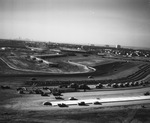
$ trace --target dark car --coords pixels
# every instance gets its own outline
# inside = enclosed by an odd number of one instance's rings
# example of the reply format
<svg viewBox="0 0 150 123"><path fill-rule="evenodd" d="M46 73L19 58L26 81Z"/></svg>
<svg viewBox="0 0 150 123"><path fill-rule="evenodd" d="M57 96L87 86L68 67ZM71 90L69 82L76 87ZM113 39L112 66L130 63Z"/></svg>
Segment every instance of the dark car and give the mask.
<svg viewBox="0 0 150 123"><path fill-rule="evenodd" d="M60 92L56 92L52 94L55 96L62 96Z"/></svg>
<svg viewBox="0 0 150 123"><path fill-rule="evenodd" d="M89 86L85 84L81 84L80 86L79 84L79 89L85 89L90 90L90 87Z"/></svg>
<svg viewBox="0 0 150 123"><path fill-rule="evenodd" d="M123 84L125 87L129 87L129 83L127 82Z"/></svg>
<svg viewBox="0 0 150 123"><path fill-rule="evenodd" d="M68 85L60 85L57 87L62 88L68 88Z"/></svg>
<svg viewBox="0 0 150 123"><path fill-rule="evenodd" d="M69 88L79 88L79 85L76 83L71 83L69 86Z"/></svg>
<svg viewBox="0 0 150 123"><path fill-rule="evenodd" d="M118 84L117 83L113 83L111 86L111 87L116 88L118 88Z"/></svg>
<svg viewBox="0 0 150 123"><path fill-rule="evenodd" d="M67 107L69 106L63 103L62 103L57 105L60 107Z"/></svg>
<svg viewBox="0 0 150 123"><path fill-rule="evenodd" d="M144 94L145 96L150 95L150 92L145 92Z"/></svg>
<svg viewBox="0 0 150 123"><path fill-rule="evenodd" d="M52 103L48 102L44 102L43 105L48 105L52 106Z"/></svg>
<svg viewBox="0 0 150 123"><path fill-rule="evenodd" d="M10 86L2 85L1 84L1 88L4 89L10 89Z"/></svg>
<svg viewBox="0 0 150 123"><path fill-rule="evenodd" d="M41 96L49 96L49 94L47 93L41 93Z"/></svg>
<svg viewBox="0 0 150 123"><path fill-rule="evenodd" d="M59 96L55 96L55 100L56 99L64 100L65 99Z"/></svg>
<svg viewBox="0 0 150 123"><path fill-rule="evenodd" d="M82 101L83 102L79 102L78 105L81 106L85 106L86 104L86 103Z"/></svg>
<svg viewBox="0 0 150 123"><path fill-rule="evenodd" d="M98 101L96 101L92 104L97 105L102 105L102 103Z"/></svg>
<svg viewBox="0 0 150 123"><path fill-rule="evenodd" d="M118 83L119 88L120 87L124 87L124 84L122 83Z"/></svg>
<svg viewBox="0 0 150 123"><path fill-rule="evenodd" d="M96 85L95 88L99 89L103 87L104 86L100 83Z"/></svg>
<svg viewBox="0 0 150 123"><path fill-rule="evenodd" d="M70 97L69 100L79 100L74 97Z"/></svg>

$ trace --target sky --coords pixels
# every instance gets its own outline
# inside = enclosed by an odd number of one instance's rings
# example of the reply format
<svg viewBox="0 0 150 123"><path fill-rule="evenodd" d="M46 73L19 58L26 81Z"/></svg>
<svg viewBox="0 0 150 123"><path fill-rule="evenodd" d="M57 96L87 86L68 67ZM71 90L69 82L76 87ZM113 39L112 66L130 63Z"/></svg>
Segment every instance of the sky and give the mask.
<svg viewBox="0 0 150 123"><path fill-rule="evenodd" d="M28 38L33 40L46 41L59 42L63 43L92 44L102 44L114 45L119 44L125 46L146 47L150 47L150 0L0 0L0 38L8 39L12 39L20 37L23 38Z"/></svg>

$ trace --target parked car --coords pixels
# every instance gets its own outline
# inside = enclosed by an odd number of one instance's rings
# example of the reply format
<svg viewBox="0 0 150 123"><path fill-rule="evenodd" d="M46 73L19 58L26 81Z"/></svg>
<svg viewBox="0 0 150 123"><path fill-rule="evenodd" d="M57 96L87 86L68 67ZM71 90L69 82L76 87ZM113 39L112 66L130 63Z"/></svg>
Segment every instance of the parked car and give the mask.
<svg viewBox="0 0 150 123"><path fill-rule="evenodd" d="M134 86L138 86L140 84L138 82L134 82Z"/></svg>
<svg viewBox="0 0 150 123"><path fill-rule="evenodd" d="M78 100L78 99L74 97L70 97L69 100Z"/></svg>
<svg viewBox="0 0 150 123"><path fill-rule="evenodd" d="M44 102L43 105L48 105L52 106L52 103L48 102Z"/></svg>
<svg viewBox="0 0 150 123"><path fill-rule="evenodd" d="M116 88L118 88L118 84L117 83L113 83L111 86L111 87Z"/></svg>
<svg viewBox="0 0 150 123"><path fill-rule="evenodd" d="M130 86L134 86L134 82L130 82L129 85Z"/></svg>
<svg viewBox="0 0 150 123"><path fill-rule="evenodd" d="M144 94L145 96L150 95L150 92L145 92Z"/></svg>
<svg viewBox="0 0 150 123"><path fill-rule="evenodd" d="M60 85L57 87L62 88L68 88L68 85Z"/></svg>
<svg viewBox="0 0 150 123"><path fill-rule="evenodd" d="M41 96L49 96L49 94L47 93L41 93Z"/></svg>
<svg viewBox="0 0 150 123"><path fill-rule="evenodd" d="M83 101L81 102L79 102L78 105L81 106L85 106L87 104Z"/></svg>
<svg viewBox="0 0 150 123"><path fill-rule="evenodd" d="M60 107L67 107L69 106L63 103L62 103L57 105Z"/></svg>
<svg viewBox="0 0 150 123"><path fill-rule="evenodd" d="M43 93L42 89L37 88L32 90L37 94L42 94Z"/></svg>
<svg viewBox="0 0 150 123"><path fill-rule="evenodd" d="M65 99L59 96L55 96L55 100L56 99L64 100Z"/></svg>
<svg viewBox="0 0 150 123"><path fill-rule="evenodd" d="M111 87L111 85L112 84L108 83L107 82L106 87Z"/></svg>
<svg viewBox="0 0 150 123"><path fill-rule="evenodd" d="M103 87L104 86L100 83L96 85L96 88L99 89Z"/></svg>
<svg viewBox="0 0 150 123"><path fill-rule="evenodd" d="M80 86L76 83L71 83L69 86L69 88L78 88Z"/></svg>
<svg viewBox="0 0 150 123"><path fill-rule="evenodd" d="M102 103L98 101L96 101L92 104L97 105L102 105Z"/></svg>
<svg viewBox="0 0 150 123"><path fill-rule="evenodd" d="M51 88L48 87L43 87L43 90L47 90Z"/></svg>
<svg viewBox="0 0 150 123"><path fill-rule="evenodd" d="M80 86L79 84L79 89L85 89L90 90L90 87L89 86L85 84L81 84Z"/></svg>
<svg viewBox="0 0 150 123"><path fill-rule="evenodd" d="M16 91L20 94L24 94L26 93L22 90Z"/></svg>
<svg viewBox="0 0 150 123"><path fill-rule="evenodd" d="M143 82L141 81L138 82L139 85L143 85Z"/></svg>
<svg viewBox="0 0 150 123"><path fill-rule="evenodd" d="M119 88L120 87L124 87L124 84L122 83L118 83Z"/></svg>
<svg viewBox="0 0 150 123"><path fill-rule="evenodd" d="M62 96L60 92L54 92L53 95L56 96Z"/></svg>
<svg viewBox="0 0 150 123"><path fill-rule="evenodd" d="M1 84L1 89L10 89L10 86L2 85Z"/></svg>
<svg viewBox="0 0 150 123"><path fill-rule="evenodd" d="M125 87L129 87L129 83L127 82L123 84Z"/></svg>

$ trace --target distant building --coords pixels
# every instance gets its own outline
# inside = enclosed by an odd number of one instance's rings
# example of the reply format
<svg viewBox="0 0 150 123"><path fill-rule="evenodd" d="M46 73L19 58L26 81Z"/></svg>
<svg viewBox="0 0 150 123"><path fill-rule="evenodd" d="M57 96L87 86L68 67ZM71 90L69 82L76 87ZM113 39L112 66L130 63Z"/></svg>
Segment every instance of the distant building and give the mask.
<svg viewBox="0 0 150 123"><path fill-rule="evenodd" d="M91 44L91 46L96 46L93 44Z"/></svg>
<svg viewBox="0 0 150 123"><path fill-rule="evenodd" d="M116 45L116 48L119 49L121 48L121 45Z"/></svg>
<svg viewBox="0 0 150 123"><path fill-rule="evenodd" d="M110 47L108 46L110 45L105 45L106 48Z"/></svg>

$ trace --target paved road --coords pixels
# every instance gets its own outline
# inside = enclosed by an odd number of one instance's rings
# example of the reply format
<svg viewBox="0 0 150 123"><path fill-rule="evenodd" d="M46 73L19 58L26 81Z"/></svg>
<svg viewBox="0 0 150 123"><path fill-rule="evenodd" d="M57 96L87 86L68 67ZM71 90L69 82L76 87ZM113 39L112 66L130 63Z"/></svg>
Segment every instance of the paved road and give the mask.
<svg viewBox="0 0 150 123"><path fill-rule="evenodd" d="M104 103L117 103L121 104L123 102L131 102L131 105L133 101L142 101L149 100L150 102L150 96L130 96L126 97L122 96L123 97L111 97L107 98L95 99L87 99L79 100L75 100L69 101L71 100L67 101L57 101L51 102L52 104L52 106L57 106L59 104L63 103L67 105L78 105L79 102L85 102L85 104L92 104L97 101L103 104Z"/></svg>
<svg viewBox="0 0 150 123"><path fill-rule="evenodd" d="M90 92L80 92L66 93L65 92L63 98L66 100L49 100L50 101L54 107L58 105L59 104L63 103L69 106L69 107L78 108L79 108L78 103L83 101L88 105L87 108L92 106L92 107L97 105L92 104L96 101L97 101L103 104L98 106L102 107L113 106L127 105L142 104L146 103L150 103L150 96L144 96L144 93L148 91L150 91L150 87L145 87L145 88L129 90L124 90L112 91L108 91ZM70 101L68 98L71 96L75 97L79 100L74 100ZM47 100L45 100L45 101L49 101Z"/></svg>

